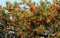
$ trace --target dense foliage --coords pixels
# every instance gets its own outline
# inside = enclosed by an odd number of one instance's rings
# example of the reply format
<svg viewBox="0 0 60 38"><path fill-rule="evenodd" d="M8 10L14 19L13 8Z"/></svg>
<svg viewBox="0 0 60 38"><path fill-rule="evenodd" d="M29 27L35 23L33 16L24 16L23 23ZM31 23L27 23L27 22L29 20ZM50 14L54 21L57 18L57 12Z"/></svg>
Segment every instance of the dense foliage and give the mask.
<svg viewBox="0 0 60 38"><path fill-rule="evenodd" d="M31 2L31 0L28 1L24 0L21 2L16 2L15 0L14 4L10 3L8 0L6 3L6 7L4 7L0 6L0 32L2 32L4 34L5 38L13 38L11 37L15 35L16 37L17 38L38 38L42 36L46 37L47 38L48 35L48 38L60 38L60 33L59 35L60 31L60 1L54 0L53 1L53 3L48 2L47 0L44 2L41 0L40 1L40 6L38 3L37 6L35 2ZM28 8L26 7L21 8L20 5L21 5L24 4L27 6L28 6ZM10 32L11 32L11 36L8 36Z"/></svg>

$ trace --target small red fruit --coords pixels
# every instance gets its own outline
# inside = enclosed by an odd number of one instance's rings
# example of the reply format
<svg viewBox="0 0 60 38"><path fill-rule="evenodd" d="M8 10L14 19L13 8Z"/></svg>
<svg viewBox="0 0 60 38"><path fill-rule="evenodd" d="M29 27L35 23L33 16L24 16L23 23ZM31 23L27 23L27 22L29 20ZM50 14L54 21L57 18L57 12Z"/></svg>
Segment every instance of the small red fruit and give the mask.
<svg viewBox="0 0 60 38"><path fill-rule="evenodd" d="M28 17L24 16L24 20L25 19Z"/></svg>
<svg viewBox="0 0 60 38"><path fill-rule="evenodd" d="M34 31L38 32L40 30L37 29Z"/></svg>
<svg viewBox="0 0 60 38"><path fill-rule="evenodd" d="M30 26L29 27L28 25L27 30L30 30Z"/></svg>
<svg viewBox="0 0 60 38"><path fill-rule="evenodd" d="M14 18L10 19L13 21L11 22L15 22L15 19Z"/></svg>
<svg viewBox="0 0 60 38"><path fill-rule="evenodd" d="M34 7L32 7L32 12L34 13L36 11Z"/></svg>
<svg viewBox="0 0 60 38"><path fill-rule="evenodd" d="M20 6L18 6L18 9L20 9Z"/></svg>
<svg viewBox="0 0 60 38"><path fill-rule="evenodd" d="M0 22L0 26L2 23L3 22Z"/></svg>
<svg viewBox="0 0 60 38"><path fill-rule="evenodd" d="M2 16L2 18L5 18L5 16Z"/></svg>
<svg viewBox="0 0 60 38"><path fill-rule="evenodd" d="M18 34L21 35L23 33L19 31Z"/></svg>
<svg viewBox="0 0 60 38"><path fill-rule="evenodd" d="M17 31L20 29L16 28L16 32Z"/></svg>

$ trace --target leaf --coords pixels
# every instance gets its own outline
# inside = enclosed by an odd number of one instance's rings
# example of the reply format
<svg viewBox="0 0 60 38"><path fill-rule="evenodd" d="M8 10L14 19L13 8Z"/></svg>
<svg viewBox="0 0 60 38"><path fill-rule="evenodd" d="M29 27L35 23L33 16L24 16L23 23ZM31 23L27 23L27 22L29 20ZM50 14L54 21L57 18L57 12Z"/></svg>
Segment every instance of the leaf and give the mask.
<svg viewBox="0 0 60 38"><path fill-rule="evenodd" d="M55 3L59 0L53 0L53 3Z"/></svg>

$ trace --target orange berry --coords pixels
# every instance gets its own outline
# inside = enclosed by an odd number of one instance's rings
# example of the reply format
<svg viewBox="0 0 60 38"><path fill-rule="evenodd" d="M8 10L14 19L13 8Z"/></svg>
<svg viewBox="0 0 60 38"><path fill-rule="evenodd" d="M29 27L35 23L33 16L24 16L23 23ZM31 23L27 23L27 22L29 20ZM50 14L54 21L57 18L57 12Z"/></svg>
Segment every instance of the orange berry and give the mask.
<svg viewBox="0 0 60 38"><path fill-rule="evenodd" d="M18 32L19 35L23 34L21 33L23 32Z"/></svg>

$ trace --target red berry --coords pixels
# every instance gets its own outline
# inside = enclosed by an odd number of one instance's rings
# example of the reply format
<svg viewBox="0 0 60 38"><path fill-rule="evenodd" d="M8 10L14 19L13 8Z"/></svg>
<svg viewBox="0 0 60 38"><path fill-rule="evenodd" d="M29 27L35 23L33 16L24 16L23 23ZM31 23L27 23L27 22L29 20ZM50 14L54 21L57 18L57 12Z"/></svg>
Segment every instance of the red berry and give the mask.
<svg viewBox="0 0 60 38"><path fill-rule="evenodd" d="M29 27L28 25L27 30L30 30L30 26Z"/></svg>
<svg viewBox="0 0 60 38"><path fill-rule="evenodd" d="M2 16L2 18L5 18L5 16Z"/></svg>
<svg viewBox="0 0 60 38"><path fill-rule="evenodd" d="M23 33L19 31L18 34L21 35Z"/></svg>
<svg viewBox="0 0 60 38"><path fill-rule="evenodd" d="M18 8L19 9L20 9L19 5Z"/></svg>
<svg viewBox="0 0 60 38"><path fill-rule="evenodd" d="M0 26L2 23L3 22L0 22Z"/></svg>
<svg viewBox="0 0 60 38"><path fill-rule="evenodd" d="M13 21L11 22L15 22L15 19L14 18L10 19Z"/></svg>
<svg viewBox="0 0 60 38"><path fill-rule="evenodd" d="M16 28L16 32L17 31L20 29Z"/></svg>
<svg viewBox="0 0 60 38"><path fill-rule="evenodd" d="M34 13L35 12L35 8L33 6L32 8L32 12Z"/></svg>
<svg viewBox="0 0 60 38"><path fill-rule="evenodd" d="M25 19L28 17L24 16L24 20Z"/></svg>
<svg viewBox="0 0 60 38"><path fill-rule="evenodd" d="M38 32L38 29L34 30L37 32Z"/></svg>

